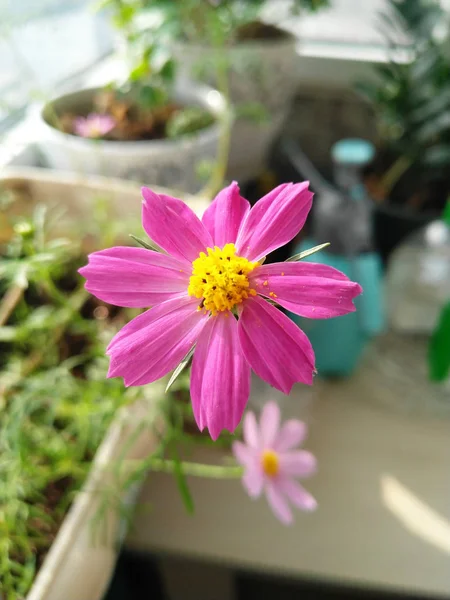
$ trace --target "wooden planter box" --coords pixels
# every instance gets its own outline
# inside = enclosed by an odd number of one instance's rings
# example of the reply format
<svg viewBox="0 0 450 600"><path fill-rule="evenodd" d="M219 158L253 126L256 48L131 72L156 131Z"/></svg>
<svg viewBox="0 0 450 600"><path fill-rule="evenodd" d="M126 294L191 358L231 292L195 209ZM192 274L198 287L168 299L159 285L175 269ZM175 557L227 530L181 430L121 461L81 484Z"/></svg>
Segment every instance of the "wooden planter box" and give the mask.
<svg viewBox="0 0 450 600"><path fill-rule="evenodd" d="M123 468L114 470L118 459L143 459L154 450L158 441L153 425L156 417L152 415L152 399L157 400L164 392L163 387L157 383L145 388L146 399L127 407L118 413L95 456L89 476L67 515L26 599L29 600L100 600L106 590L112 576L121 541L125 533L125 525L119 504L133 504L141 486L123 491L124 480L130 472ZM15 212L23 213L31 209L34 203L67 208L73 216L67 229L67 218L56 233L74 237L83 236L83 226L91 217L94 199L101 197L112 218L123 224L120 240L129 241L128 232L139 232L141 205L140 186L134 183L98 177L85 177L35 168L13 167L4 171L0 177L0 190L11 188L24 191L24 203L14 207ZM192 208L200 215L207 205L207 201L187 199ZM28 197L32 198L32 203L25 205ZM105 498L108 493L109 501L105 508Z"/></svg>

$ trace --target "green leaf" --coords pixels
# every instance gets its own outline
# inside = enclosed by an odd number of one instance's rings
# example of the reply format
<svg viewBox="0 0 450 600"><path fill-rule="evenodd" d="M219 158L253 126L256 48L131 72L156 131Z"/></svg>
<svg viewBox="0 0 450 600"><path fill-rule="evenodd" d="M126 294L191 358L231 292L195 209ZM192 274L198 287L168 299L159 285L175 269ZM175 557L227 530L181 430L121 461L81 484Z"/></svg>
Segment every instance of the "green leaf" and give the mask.
<svg viewBox="0 0 450 600"><path fill-rule="evenodd" d="M446 166L450 161L450 144L439 144L426 149L423 155L423 161L426 165L435 167L440 166Z"/></svg>
<svg viewBox="0 0 450 600"><path fill-rule="evenodd" d="M139 244L146 249L154 251L161 253L165 253L163 249L161 248L151 240L147 242L138 237L133 234L129 234L129 236L133 239Z"/></svg>
<svg viewBox="0 0 450 600"><path fill-rule="evenodd" d="M129 25L130 25L134 18L137 10L135 6L131 5L124 4L120 4L117 11L113 17L113 23L117 29L125 29Z"/></svg>
<svg viewBox="0 0 450 600"><path fill-rule="evenodd" d="M292 262L301 260L317 252L322 250L330 245L329 241L328 243L321 244L309 249L299 253L287 259L286 262Z"/></svg>
<svg viewBox="0 0 450 600"><path fill-rule="evenodd" d="M200 181L207 181L212 175L215 165L215 161L211 159L203 159L196 162L195 167L195 171L196 175Z"/></svg>
<svg viewBox="0 0 450 600"><path fill-rule="evenodd" d="M438 324L431 338L428 351L429 376L432 381L440 382L446 380L450 373L450 302L442 308Z"/></svg>
<svg viewBox="0 0 450 600"><path fill-rule="evenodd" d="M448 198L447 199L446 206L445 206L442 217L443 221L449 226L450 226L450 197Z"/></svg>
<svg viewBox="0 0 450 600"><path fill-rule="evenodd" d="M422 127L420 127L416 133L417 138L421 142L427 143L434 140L437 136L442 135L443 131L448 131L450 128L450 115L447 111L443 113L438 115L436 118L428 120Z"/></svg>
<svg viewBox="0 0 450 600"><path fill-rule="evenodd" d="M415 122L423 122L449 109L450 105L450 86L446 85L437 95L433 95L411 113L411 119Z"/></svg>
<svg viewBox="0 0 450 600"><path fill-rule="evenodd" d="M235 117L247 119L258 124L262 124L270 122L270 115L268 111L261 103L257 102L247 102L245 103L241 103L235 106Z"/></svg>
<svg viewBox="0 0 450 600"><path fill-rule="evenodd" d="M161 106L167 103L168 97L167 91L161 88L155 86L145 85L139 91L139 95L138 100L140 104L149 109Z"/></svg>
<svg viewBox="0 0 450 600"><path fill-rule="evenodd" d="M99 1L93 3L90 7L93 12L101 11L114 6L116 2L116 0L97 0Z"/></svg>
<svg viewBox="0 0 450 600"><path fill-rule="evenodd" d="M138 81L143 78L149 76L150 72L150 66L147 60L143 60L135 67L131 71L129 75L129 79L134 82Z"/></svg>
<svg viewBox="0 0 450 600"><path fill-rule="evenodd" d="M11 342L16 340L18 336L18 328L11 326L4 326L0 327L0 342Z"/></svg>
<svg viewBox="0 0 450 600"><path fill-rule="evenodd" d="M162 79L169 82L173 81L175 74L176 64L175 66L175 61L171 59L169 59L165 61L165 62L161 67L159 71L159 74Z"/></svg>
<svg viewBox="0 0 450 600"><path fill-rule="evenodd" d="M188 365L190 360L193 355L195 349L195 345L194 345L179 364L174 371L165 389L166 394L175 381Z"/></svg>
<svg viewBox="0 0 450 600"><path fill-rule="evenodd" d="M210 126L214 123L214 117L210 112L198 107L193 106L181 109L172 114L168 120L166 126L166 133L169 138L175 138L183 135L194 134L198 131Z"/></svg>
<svg viewBox="0 0 450 600"><path fill-rule="evenodd" d="M173 452L174 470L174 476L181 496L186 509L189 514L193 514L195 509L193 499L188 486L186 478L183 471L181 462L177 451L175 449Z"/></svg>

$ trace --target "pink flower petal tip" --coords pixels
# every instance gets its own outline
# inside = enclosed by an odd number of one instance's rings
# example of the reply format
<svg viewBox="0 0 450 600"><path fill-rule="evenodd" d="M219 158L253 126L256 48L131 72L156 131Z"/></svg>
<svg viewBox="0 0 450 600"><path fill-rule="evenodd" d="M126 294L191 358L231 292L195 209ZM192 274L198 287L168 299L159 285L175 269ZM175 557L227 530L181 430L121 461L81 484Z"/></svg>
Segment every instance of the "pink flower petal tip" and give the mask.
<svg viewBox="0 0 450 600"><path fill-rule="evenodd" d="M95 113L91 113L86 117L78 117L74 120L73 131L77 136L88 138L98 138L103 136L110 132L116 125L116 120L111 115Z"/></svg>

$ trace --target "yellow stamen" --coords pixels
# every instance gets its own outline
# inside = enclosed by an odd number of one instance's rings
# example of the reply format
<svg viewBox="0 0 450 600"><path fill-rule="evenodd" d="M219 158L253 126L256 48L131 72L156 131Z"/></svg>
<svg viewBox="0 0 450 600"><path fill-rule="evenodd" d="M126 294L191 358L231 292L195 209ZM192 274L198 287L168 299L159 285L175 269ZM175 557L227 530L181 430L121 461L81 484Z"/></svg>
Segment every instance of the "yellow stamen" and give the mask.
<svg viewBox="0 0 450 600"><path fill-rule="evenodd" d="M250 296L256 296L256 291L250 287L247 275L257 267L259 263L249 261L245 258L237 256L234 244L228 243L221 249L215 245L214 249L207 248L207 253L201 252L199 256L192 264L192 274L189 281L188 294L194 297L203 299L199 308L209 310L214 316L218 312L231 310L235 306L241 303Z"/></svg>
<svg viewBox="0 0 450 600"><path fill-rule="evenodd" d="M262 465L263 470L266 475L270 477L273 477L277 475L279 471L279 459L278 454L274 451L270 449L267 449L263 451L261 459Z"/></svg>

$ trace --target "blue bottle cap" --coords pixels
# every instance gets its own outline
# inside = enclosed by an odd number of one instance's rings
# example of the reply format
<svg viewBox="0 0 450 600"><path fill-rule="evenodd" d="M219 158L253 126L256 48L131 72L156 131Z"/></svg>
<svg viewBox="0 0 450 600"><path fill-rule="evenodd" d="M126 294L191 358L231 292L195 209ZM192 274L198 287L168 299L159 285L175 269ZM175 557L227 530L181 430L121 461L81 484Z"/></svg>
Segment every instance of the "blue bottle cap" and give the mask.
<svg viewBox="0 0 450 600"><path fill-rule="evenodd" d="M331 150L332 159L335 163L359 166L362 166L368 163L374 158L375 152L375 148L373 144L367 140L355 138L349 138L347 139L343 139L334 144Z"/></svg>

